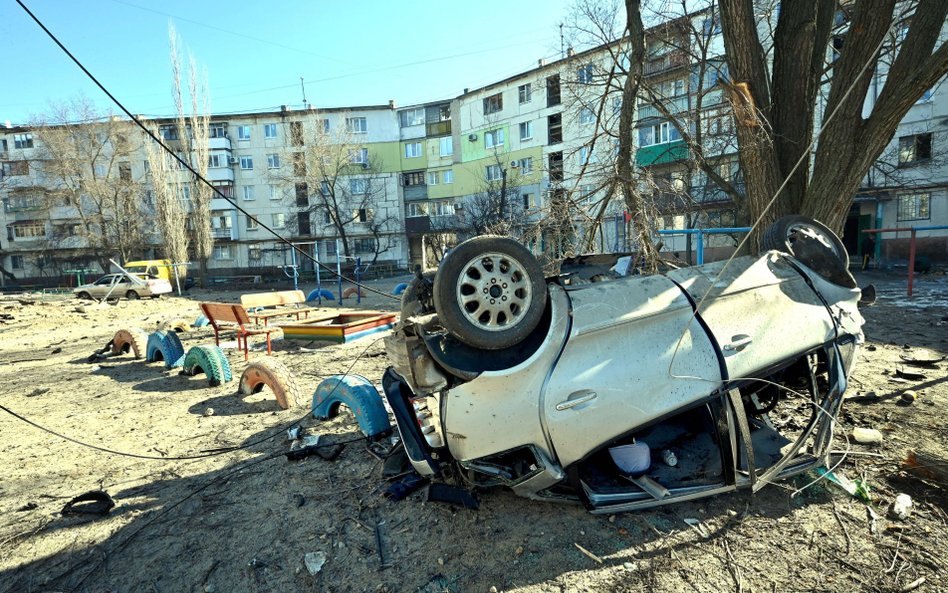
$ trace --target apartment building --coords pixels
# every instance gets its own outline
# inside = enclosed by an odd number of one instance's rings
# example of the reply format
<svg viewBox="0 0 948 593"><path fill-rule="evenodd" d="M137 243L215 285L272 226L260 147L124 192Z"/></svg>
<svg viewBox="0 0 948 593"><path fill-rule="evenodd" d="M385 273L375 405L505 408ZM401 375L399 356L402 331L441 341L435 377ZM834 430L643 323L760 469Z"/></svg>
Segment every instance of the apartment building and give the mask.
<svg viewBox="0 0 948 593"><path fill-rule="evenodd" d="M615 82L629 65L612 46L568 53L563 58L476 89L467 89L454 99L399 107L395 104L317 109L312 108L211 116L207 178L238 206L217 197L212 205L215 248L209 264L213 274L248 269L271 270L297 262L303 270L313 269L309 261L298 261L262 227L266 225L324 263L351 265L356 258L403 272L415 265L433 266L447 248L466 237L501 228L516 235L538 255L555 257L583 251L621 251L635 249L629 216L613 185L615 137L622 102ZM635 108L634 141L638 189L658 214L661 229L732 227L736 220L732 200L697 162L697 156L736 192L744 192L730 107L719 81L728 79L719 24L708 14L696 14L648 31L644 75L649 99L640 98ZM948 224L948 166L942 153L948 119L948 90L941 84L925 95L904 119L891 145L867 177L850 214L845 238L853 255L861 251L860 229ZM21 279L60 275L67 269L95 268L97 262L82 257L83 241L67 233L76 212L49 206L56 184L45 172L39 132L23 126L0 127L0 194L4 206L0 216L0 264ZM134 146L112 173L139 185L144 206L151 204L147 158ZM943 260L948 252L948 234L944 231L919 231L921 253ZM877 245L878 256L895 260L907 256L907 235L888 235ZM181 143L175 120L152 120L168 144ZM665 237L666 251L685 251L690 245L684 237ZM162 256L160 237L152 232L143 251ZM688 146L670 118L686 122L694 140ZM711 238L707 248L733 246L731 237Z"/></svg>

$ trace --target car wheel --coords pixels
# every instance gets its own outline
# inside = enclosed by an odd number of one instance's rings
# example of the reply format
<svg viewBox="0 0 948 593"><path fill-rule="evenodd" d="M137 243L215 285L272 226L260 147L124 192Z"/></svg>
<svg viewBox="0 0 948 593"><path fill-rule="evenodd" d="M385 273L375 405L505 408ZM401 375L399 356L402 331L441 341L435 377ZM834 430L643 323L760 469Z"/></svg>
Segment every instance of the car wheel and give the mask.
<svg viewBox="0 0 948 593"><path fill-rule="evenodd" d="M84 292L80 292L77 294L77 298L82 299L91 299L91 295L87 292L83 291Z"/></svg>
<svg viewBox="0 0 948 593"><path fill-rule="evenodd" d="M433 297L434 305L443 326L459 340L471 346L492 350L513 346L527 337L538 324L546 306L547 292L541 266L526 248L513 239L494 236L482 236L465 241L449 252L442 261L434 278Z"/></svg>
<svg viewBox="0 0 948 593"><path fill-rule="evenodd" d="M822 223L806 216L798 215L791 215L782 217L773 223L765 232L762 238L762 245L766 250L774 249L796 255L800 244L819 244L842 262L844 267L849 267L849 258L848 253L841 239L830 229Z"/></svg>
<svg viewBox="0 0 948 593"><path fill-rule="evenodd" d="M125 295L127 299L132 300L136 300L140 298L139 294L135 291L133 290L129 290Z"/></svg>

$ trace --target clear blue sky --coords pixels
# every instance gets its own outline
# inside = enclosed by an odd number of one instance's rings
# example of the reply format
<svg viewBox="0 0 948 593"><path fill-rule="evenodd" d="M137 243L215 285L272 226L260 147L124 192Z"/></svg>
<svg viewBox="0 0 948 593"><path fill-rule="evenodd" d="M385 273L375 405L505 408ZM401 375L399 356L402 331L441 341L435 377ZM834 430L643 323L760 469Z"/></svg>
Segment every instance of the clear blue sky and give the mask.
<svg viewBox="0 0 948 593"><path fill-rule="evenodd" d="M365 0L361 2L310 0L199 2L192 0L22 0L116 97L134 113L161 115L172 113L167 24L173 21L187 49L207 71L213 112L249 111L303 103L299 78L304 77L307 100L319 107L382 104L393 98L400 105L455 97L466 87L475 88L534 67L540 57L557 58L560 50L559 23L567 19L571 0L549 0L454 2ZM45 112L50 104L83 94L105 110L118 111L13 0L0 0L0 55L4 56L0 98L0 122L27 123L33 114Z"/></svg>

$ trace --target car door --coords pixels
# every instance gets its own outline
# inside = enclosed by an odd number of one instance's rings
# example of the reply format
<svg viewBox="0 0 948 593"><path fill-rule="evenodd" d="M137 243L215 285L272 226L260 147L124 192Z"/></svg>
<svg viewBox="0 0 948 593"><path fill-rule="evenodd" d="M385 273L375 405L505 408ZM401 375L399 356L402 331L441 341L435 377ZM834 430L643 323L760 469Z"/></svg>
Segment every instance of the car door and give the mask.
<svg viewBox="0 0 948 593"><path fill-rule="evenodd" d="M728 262L720 262L668 272L667 276L677 282L689 292L699 307L699 312L720 347L730 380L758 376L761 371L791 360L803 353L835 338L835 326L823 302L801 275L789 265L781 255L772 252L760 257L740 257Z"/></svg>
<svg viewBox="0 0 948 593"><path fill-rule="evenodd" d="M115 274L111 274L102 277L95 282L89 289L90 295L97 298L104 298L108 293L116 278Z"/></svg>
<svg viewBox="0 0 948 593"><path fill-rule="evenodd" d="M646 424L705 398L719 386L721 381L720 366L710 338L694 317L692 307L685 294L667 278L657 275L632 277L592 284L568 291L572 309L572 324L568 340L543 392L541 404L545 427L560 464L565 467L583 458L601 446Z"/></svg>

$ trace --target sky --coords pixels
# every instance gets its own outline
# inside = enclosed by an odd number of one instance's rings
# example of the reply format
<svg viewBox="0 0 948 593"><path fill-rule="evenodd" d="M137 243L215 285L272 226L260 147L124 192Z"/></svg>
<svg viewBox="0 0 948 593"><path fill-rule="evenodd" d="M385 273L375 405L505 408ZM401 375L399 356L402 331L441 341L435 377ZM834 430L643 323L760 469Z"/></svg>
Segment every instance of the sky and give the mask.
<svg viewBox="0 0 948 593"><path fill-rule="evenodd" d="M306 100L318 108L387 104L392 98L401 106L456 97L467 87L474 89L534 67L540 58L557 59L560 55L560 23L568 20L572 0L542 0L458 2L411 1L407 2L296 0L197 2L190 0L21 0L112 94L134 114L165 115L173 113L168 35L169 22L173 22L186 50L207 73L212 113L241 112L303 106L302 76ZM50 105L84 95L104 112L121 112L13 0L0 0L0 55L5 56L0 86L0 122L25 123L50 110Z"/></svg>

